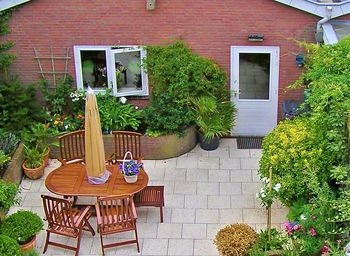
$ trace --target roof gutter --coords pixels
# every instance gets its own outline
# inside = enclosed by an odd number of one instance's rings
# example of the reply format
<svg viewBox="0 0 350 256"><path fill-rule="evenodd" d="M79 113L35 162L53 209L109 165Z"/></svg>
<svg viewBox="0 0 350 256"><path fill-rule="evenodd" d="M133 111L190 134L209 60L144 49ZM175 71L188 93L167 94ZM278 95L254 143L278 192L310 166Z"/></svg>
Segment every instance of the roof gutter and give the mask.
<svg viewBox="0 0 350 256"><path fill-rule="evenodd" d="M323 41L323 32L322 25L331 20L332 16L332 6L329 6L329 5L325 7L325 10L326 16L322 18L322 19L317 22L315 38L317 43L322 43Z"/></svg>

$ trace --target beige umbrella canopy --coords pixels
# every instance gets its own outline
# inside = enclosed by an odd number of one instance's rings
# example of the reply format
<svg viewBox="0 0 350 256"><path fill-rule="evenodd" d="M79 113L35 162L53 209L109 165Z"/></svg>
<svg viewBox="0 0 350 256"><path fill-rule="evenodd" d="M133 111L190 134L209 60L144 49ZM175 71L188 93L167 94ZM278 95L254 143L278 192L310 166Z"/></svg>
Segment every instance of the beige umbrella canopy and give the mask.
<svg viewBox="0 0 350 256"><path fill-rule="evenodd" d="M90 183L95 184L100 184L104 183L108 180L110 173L106 170L105 163L105 156L103 140L101 128L100 121L99 113L97 105L96 97L92 89L90 87L87 92L86 98L85 117L85 161L88 178Z"/></svg>

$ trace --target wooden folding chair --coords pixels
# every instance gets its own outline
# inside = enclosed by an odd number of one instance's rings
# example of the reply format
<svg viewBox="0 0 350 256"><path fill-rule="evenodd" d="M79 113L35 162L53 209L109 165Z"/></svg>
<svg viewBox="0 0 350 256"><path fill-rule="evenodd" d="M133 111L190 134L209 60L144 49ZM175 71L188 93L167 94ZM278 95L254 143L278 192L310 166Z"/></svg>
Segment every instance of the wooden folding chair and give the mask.
<svg viewBox="0 0 350 256"><path fill-rule="evenodd" d="M142 159L141 146L141 138L142 134L141 133L126 131L112 131L112 133L114 137L114 152L111 156L110 159L110 163L115 164L123 160L124 156L127 151L131 152L134 159Z"/></svg>
<svg viewBox="0 0 350 256"><path fill-rule="evenodd" d="M150 206L159 207L160 209L160 222L163 223L163 216L164 196L164 186L148 186L134 195L134 202L136 207L143 206Z"/></svg>
<svg viewBox="0 0 350 256"><path fill-rule="evenodd" d="M98 230L100 234L102 253L102 255L105 255L104 249L123 245L136 243L137 247L137 251L140 252L138 240L136 221L137 217L136 210L134 204L133 199L131 195L126 195L122 196L118 196L108 197L99 198L96 204L96 211ZM123 232L132 231L133 229L135 232L135 239L119 242L107 244L103 244L103 236L111 234L119 233Z"/></svg>
<svg viewBox="0 0 350 256"><path fill-rule="evenodd" d="M90 207L85 208L85 210L81 211L72 207L72 202L66 199L57 198L45 195L41 195L43 202L44 209L46 217L48 224L46 240L43 253L47 252L48 245L51 245L75 251L76 256L79 254L80 244L82 231L85 230L91 232L94 237L95 233L89 222L90 215ZM77 239L77 245L78 246L74 247L59 243L50 241L50 234L53 233L64 236L75 238Z"/></svg>
<svg viewBox="0 0 350 256"><path fill-rule="evenodd" d="M58 138L59 139L60 153L60 157L58 160L63 164L68 164L73 163L84 162L85 158L85 132L84 130L80 130L78 131L71 132L63 135Z"/></svg>

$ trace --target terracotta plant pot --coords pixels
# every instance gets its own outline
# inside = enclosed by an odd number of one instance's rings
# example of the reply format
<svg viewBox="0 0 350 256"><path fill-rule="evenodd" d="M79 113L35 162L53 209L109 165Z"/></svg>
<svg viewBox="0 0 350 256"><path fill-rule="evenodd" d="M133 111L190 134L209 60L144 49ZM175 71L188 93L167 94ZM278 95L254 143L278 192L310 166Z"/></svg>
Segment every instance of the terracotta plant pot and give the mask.
<svg viewBox="0 0 350 256"><path fill-rule="evenodd" d="M45 166L46 168L49 164L49 158L50 152L50 148L48 148L47 151L43 156L44 162L45 162Z"/></svg>
<svg viewBox="0 0 350 256"><path fill-rule="evenodd" d="M31 169L26 167L25 164L28 161L24 161L22 165L22 168L26 176L31 179L38 179L42 177L43 176L45 167L44 161L43 159L41 166L40 166L37 168Z"/></svg>
<svg viewBox="0 0 350 256"><path fill-rule="evenodd" d="M34 249L36 242L36 236L34 236L30 241L24 244L20 245L20 248L22 252L28 251L29 250Z"/></svg>

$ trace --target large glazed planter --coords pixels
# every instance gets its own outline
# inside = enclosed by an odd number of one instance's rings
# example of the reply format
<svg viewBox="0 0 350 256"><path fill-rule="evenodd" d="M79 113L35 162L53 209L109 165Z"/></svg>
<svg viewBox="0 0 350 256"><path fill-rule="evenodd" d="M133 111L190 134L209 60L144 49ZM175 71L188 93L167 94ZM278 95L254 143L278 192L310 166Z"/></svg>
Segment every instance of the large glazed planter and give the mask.
<svg viewBox="0 0 350 256"><path fill-rule="evenodd" d="M166 159L175 157L179 156L188 152L195 147L197 143L196 132L195 127L190 127L185 130L185 134L182 138L174 134L155 137L141 136L141 150L145 159ZM103 135L105 151L106 156L111 155L114 151L114 137L111 135ZM50 158L59 158L60 153L58 147L51 147Z"/></svg>

